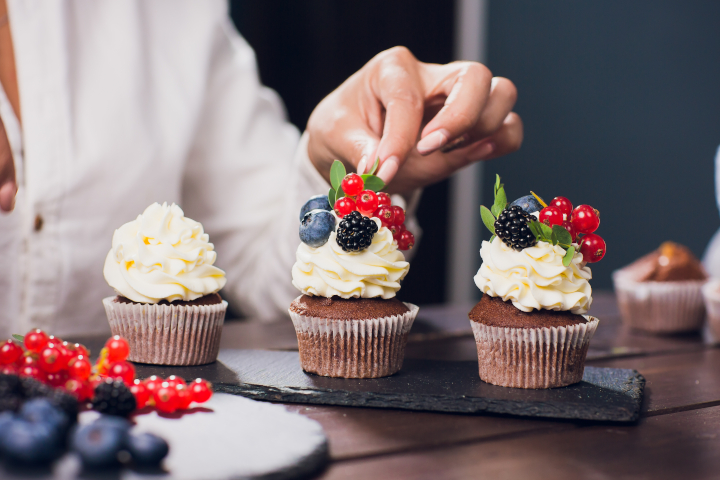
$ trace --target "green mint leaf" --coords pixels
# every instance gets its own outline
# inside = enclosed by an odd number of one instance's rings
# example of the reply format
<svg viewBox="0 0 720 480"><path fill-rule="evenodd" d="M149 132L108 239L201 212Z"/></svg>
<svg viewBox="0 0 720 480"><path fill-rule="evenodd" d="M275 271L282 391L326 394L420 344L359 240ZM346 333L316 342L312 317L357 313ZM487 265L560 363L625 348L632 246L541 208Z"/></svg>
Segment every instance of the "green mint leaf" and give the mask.
<svg viewBox="0 0 720 480"><path fill-rule="evenodd" d="M346 196L342 188L343 187L338 187L336 194L336 198L335 199L336 201L341 198L345 196Z"/></svg>
<svg viewBox="0 0 720 480"><path fill-rule="evenodd" d="M328 198L329 204L330 204L333 208L336 200L336 191L332 188L329 189Z"/></svg>
<svg viewBox="0 0 720 480"><path fill-rule="evenodd" d="M496 181L494 187L494 195L497 195L497 193L499 189L501 187L500 178L500 177L497 173L496 176Z"/></svg>
<svg viewBox="0 0 720 480"><path fill-rule="evenodd" d="M549 241L551 239L552 235L552 229L547 225L543 223L538 223L545 241Z"/></svg>
<svg viewBox="0 0 720 480"><path fill-rule="evenodd" d="M340 187L341 183L346 174L345 168L342 162L338 160L334 160L330 172L330 179L332 187L337 191Z"/></svg>
<svg viewBox="0 0 720 480"><path fill-rule="evenodd" d="M495 196L495 203L491 208L491 212L497 217L505 208L507 204L507 199L505 191L503 186L501 185Z"/></svg>
<svg viewBox="0 0 720 480"><path fill-rule="evenodd" d="M572 238L569 232L563 227L559 225L554 225L552 228L553 234L557 239L560 244L564 245L568 245L568 246L572 244Z"/></svg>
<svg viewBox="0 0 720 480"><path fill-rule="evenodd" d="M16 334L12 334L13 339L21 343L24 343L24 336L22 335Z"/></svg>
<svg viewBox="0 0 720 480"><path fill-rule="evenodd" d="M535 221L531 221L528 225L532 233L535 235L536 239L540 240L542 236L542 232L539 226L539 222Z"/></svg>
<svg viewBox="0 0 720 480"><path fill-rule="evenodd" d="M553 245L557 245L558 244L558 240L556 234L557 233L553 230L551 233L551 242L549 242Z"/></svg>
<svg viewBox="0 0 720 480"><path fill-rule="evenodd" d="M382 179L374 175L370 174L362 174L361 177L364 183L364 189L373 191L378 192L384 188L385 184Z"/></svg>
<svg viewBox="0 0 720 480"><path fill-rule="evenodd" d="M575 252L575 248L574 246L570 246L566 251L566 253L564 257L563 258L562 262L565 267L569 266L574 256Z"/></svg>
<svg viewBox="0 0 720 480"><path fill-rule="evenodd" d="M493 235L495 234L494 223L496 219L494 215L485 206L481 206L480 209L481 217L486 227Z"/></svg>
<svg viewBox="0 0 720 480"><path fill-rule="evenodd" d="M489 240L490 243L492 243L492 242L496 237L497 236L493 234Z"/></svg>
<svg viewBox="0 0 720 480"><path fill-rule="evenodd" d="M372 168L371 169L367 174L372 175L374 175L378 168L380 159L377 157Z"/></svg>

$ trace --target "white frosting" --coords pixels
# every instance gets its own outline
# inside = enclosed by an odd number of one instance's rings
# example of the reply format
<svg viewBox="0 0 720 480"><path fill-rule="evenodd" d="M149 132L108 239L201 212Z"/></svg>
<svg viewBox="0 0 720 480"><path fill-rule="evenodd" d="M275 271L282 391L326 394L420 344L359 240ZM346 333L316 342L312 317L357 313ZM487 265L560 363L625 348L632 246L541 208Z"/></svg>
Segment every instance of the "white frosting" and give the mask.
<svg viewBox="0 0 720 480"><path fill-rule="evenodd" d="M296 261L292 269L292 284L304 294L325 297L338 296L344 298L370 298L379 297L385 299L393 298L401 287L400 282L408 272L409 266L393 239L391 230L381 226L380 219L373 218L379 228L368 248L359 252L346 252L337 244L335 232L331 232L327 242L316 249L302 242L297 248Z"/></svg>
<svg viewBox="0 0 720 480"><path fill-rule="evenodd" d="M133 221L125 224L114 232L111 249L106 258L103 271L106 281L120 295L138 303L157 303L162 300L172 301L177 300L190 301L218 291L226 284L225 273L213 265L217 256L213 246L200 223L185 217L181 208L174 204L170 205L154 203Z"/></svg>
<svg viewBox="0 0 720 480"><path fill-rule="evenodd" d="M569 266L566 267L561 263L566 251L562 248L540 240L536 246L517 251L508 246L496 237L492 243L484 241L480 251L483 263L474 279L476 284L484 293L494 297L500 297L505 301L511 301L515 307L525 312L540 309L561 311L568 310L576 314L583 314L587 312L592 302L592 291L589 281L592 277L591 269L583 264L582 254L576 252Z"/></svg>

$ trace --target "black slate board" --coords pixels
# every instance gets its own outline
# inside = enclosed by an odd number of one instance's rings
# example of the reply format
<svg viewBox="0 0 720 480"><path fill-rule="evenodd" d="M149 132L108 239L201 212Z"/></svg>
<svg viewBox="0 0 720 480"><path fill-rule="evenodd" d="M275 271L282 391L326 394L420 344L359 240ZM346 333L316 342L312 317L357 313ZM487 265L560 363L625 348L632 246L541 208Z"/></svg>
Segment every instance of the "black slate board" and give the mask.
<svg viewBox="0 0 720 480"><path fill-rule="evenodd" d="M621 422L633 422L639 418L645 379L636 370L586 367L582 382L568 387L545 390L530 390L499 387L485 383L479 379L477 362L462 362L406 359L400 372L390 377L375 379L337 379L308 374L300 369L298 352L229 349L220 351L219 362L201 367L166 367L138 365L137 374L141 377L156 374L164 376L174 374L188 379L200 376L213 382L216 390L260 400L301 403L401 409L461 413L487 413L539 417Z"/></svg>

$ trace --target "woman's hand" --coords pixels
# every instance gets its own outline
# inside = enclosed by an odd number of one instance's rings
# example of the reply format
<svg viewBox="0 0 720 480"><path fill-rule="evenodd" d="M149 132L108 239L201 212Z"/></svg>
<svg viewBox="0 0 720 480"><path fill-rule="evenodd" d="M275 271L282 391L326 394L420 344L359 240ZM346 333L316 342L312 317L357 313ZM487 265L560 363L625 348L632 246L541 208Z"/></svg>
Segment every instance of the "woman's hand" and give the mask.
<svg viewBox="0 0 720 480"><path fill-rule="evenodd" d="M17 187L14 162L4 126L0 119L0 210L4 212L9 212L13 210L15 203L15 198L17 191Z"/></svg>
<svg viewBox="0 0 720 480"><path fill-rule="evenodd" d="M494 158L517 150L522 143L523 129L521 118L512 111L517 95L516 88L510 80L493 76L484 65L473 62L456 62L446 65L420 63L405 47L396 47L379 54L322 101L312 113L307 126L309 137L308 154L315 167L327 180L332 161L339 158L350 168L362 173L370 169L376 157L380 157L380 166L376 174L387 183L389 192L405 193L443 179L472 162Z"/></svg>

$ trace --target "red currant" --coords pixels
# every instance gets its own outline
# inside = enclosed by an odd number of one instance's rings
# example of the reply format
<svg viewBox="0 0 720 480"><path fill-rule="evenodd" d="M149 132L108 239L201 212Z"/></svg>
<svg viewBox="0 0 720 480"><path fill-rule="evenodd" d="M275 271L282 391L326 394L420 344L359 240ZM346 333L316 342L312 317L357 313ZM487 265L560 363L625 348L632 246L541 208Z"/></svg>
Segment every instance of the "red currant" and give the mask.
<svg viewBox="0 0 720 480"><path fill-rule="evenodd" d="M354 200L348 197L342 197L335 202L334 207L335 212L338 217L342 219L343 217L356 210L356 204Z"/></svg>
<svg viewBox="0 0 720 480"><path fill-rule="evenodd" d="M569 220L565 220L562 225L570 234L572 239L572 242L575 242L577 238L577 235L574 228L572 224Z"/></svg>
<svg viewBox="0 0 720 480"><path fill-rule="evenodd" d="M48 342L48 337L46 333L39 329L35 329L27 333L24 338L24 344L27 350L38 353L43 349Z"/></svg>
<svg viewBox="0 0 720 480"><path fill-rule="evenodd" d="M32 354L25 353L22 357L21 356L15 364L20 368L27 366L34 366L39 368L38 363L38 359L37 354L32 353Z"/></svg>
<svg viewBox="0 0 720 480"><path fill-rule="evenodd" d="M14 364L23 354L23 349L12 340L7 340L0 348L0 365Z"/></svg>
<svg viewBox="0 0 720 480"><path fill-rule="evenodd" d="M599 235L591 233L585 235L582 239L582 243L580 250L583 256L583 260L589 263L594 263L599 261L604 257L606 250L606 243Z"/></svg>
<svg viewBox="0 0 720 480"><path fill-rule="evenodd" d="M558 196L553 199L548 205L557 207L563 214L567 215L567 219L569 219L573 209L573 205L568 199L564 197Z"/></svg>
<svg viewBox="0 0 720 480"><path fill-rule="evenodd" d="M173 388L178 385L181 384L186 385L186 383L183 378L178 377L175 375L170 375L165 381Z"/></svg>
<svg viewBox="0 0 720 480"><path fill-rule="evenodd" d="M189 386L194 401L198 403L203 403L210 399L212 395L212 388L210 383L205 380L198 378L192 382Z"/></svg>
<svg viewBox="0 0 720 480"><path fill-rule="evenodd" d="M193 400L193 396L186 384L179 384L175 386L178 396L178 409L184 410L188 409Z"/></svg>
<svg viewBox="0 0 720 480"><path fill-rule="evenodd" d="M378 206L391 206L391 201L390 197L387 193L383 192L379 192L377 193L378 201Z"/></svg>
<svg viewBox="0 0 720 480"><path fill-rule="evenodd" d="M88 379L90 375L92 370L92 366L89 360L83 355L79 355L71 360L68 365L68 371L71 377L83 381Z"/></svg>
<svg viewBox="0 0 720 480"><path fill-rule="evenodd" d="M571 221L577 233L583 233L588 234L594 232L598 228L600 221L599 216L599 212L588 205L580 205L574 209Z"/></svg>
<svg viewBox="0 0 720 480"><path fill-rule="evenodd" d="M392 226L394 223L394 211L391 206L381 206L374 212L373 216L379 218L383 226L388 227Z"/></svg>
<svg viewBox="0 0 720 480"><path fill-rule="evenodd" d="M348 196L356 196L362 191L364 187L364 183L361 177L355 173L351 173L346 175L343 179L341 183L341 187L344 193Z"/></svg>
<svg viewBox="0 0 720 480"><path fill-rule="evenodd" d="M40 370L37 366L33 365L27 365L21 368L20 368L19 372L20 376L35 378L37 380L44 382L47 380L46 374Z"/></svg>
<svg viewBox="0 0 720 480"><path fill-rule="evenodd" d="M0 374L11 375L17 375L19 374L18 369L15 365L10 364L8 365L0 366Z"/></svg>
<svg viewBox="0 0 720 480"><path fill-rule="evenodd" d="M40 353L38 359L38 366L47 373L55 373L60 371L63 367L63 356L61 351L52 343L48 343L44 349Z"/></svg>
<svg viewBox="0 0 720 480"><path fill-rule="evenodd" d="M108 374L109 377L114 378L118 378L122 379L124 383L128 385L132 383L135 377L135 370L134 366L130 363L126 361L119 361L111 364Z"/></svg>
<svg viewBox="0 0 720 480"><path fill-rule="evenodd" d="M107 340L105 346L107 349L108 362L114 362L126 360L129 355L130 351L129 346L126 340L118 335L116 335Z"/></svg>
<svg viewBox="0 0 720 480"><path fill-rule="evenodd" d="M163 382L163 380L159 377L155 375L150 376L152 377L147 378L144 382L145 385L149 393L152 394L158 389Z"/></svg>
<svg viewBox="0 0 720 480"><path fill-rule="evenodd" d="M539 221L544 224L549 226L558 225L562 225L564 221L562 213L559 208L552 206L544 207L541 211L539 215Z"/></svg>
<svg viewBox="0 0 720 480"><path fill-rule="evenodd" d="M92 398L93 392L88 382L84 382L77 379L71 378L66 382L64 386L65 390L73 395L81 402L87 401Z"/></svg>
<svg viewBox="0 0 720 480"><path fill-rule="evenodd" d="M129 388L131 392L135 396L137 409L140 409L146 406L151 396L151 393L143 382L139 379L135 379Z"/></svg>
<svg viewBox="0 0 720 480"><path fill-rule="evenodd" d="M406 230L404 223L399 225L392 225L392 226L388 228L391 230L394 240L398 240L400 236L401 233Z"/></svg>
<svg viewBox="0 0 720 480"><path fill-rule="evenodd" d="M57 372L51 373L47 373L46 378L47 383L54 387L63 387L69 379L69 375L68 375L67 371L62 370Z"/></svg>
<svg viewBox="0 0 720 480"><path fill-rule="evenodd" d="M403 225L405 221L405 212L401 207L397 206L392 206L395 215L394 218L394 225Z"/></svg>
<svg viewBox="0 0 720 480"><path fill-rule="evenodd" d="M73 358L82 354L85 358L89 358L89 351L82 345L78 343L72 344L66 341L65 340L62 344L68 351Z"/></svg>
<svg viewBox="0 0 720 480"><path fill-rule="evenodd" d="M414 235L410 231L405 230L400 233L398 240L397 238L398 248L401 250L409 250L413 248L415 241Z"/></svg>
<svg viewBox="0 0 720 480"><path fill-rule="evenodd" d="M356 206L358 211L365 216L372 216L372 215L378 207L378 200L377 195L374 191L368 190L364 190L358 194L356 201Z"/></svg>
<svg viewBox="0 0 720 480"><path fill-rule="evenodd" d="M178 402L179 400L177 390L169 386L167 382L163 382L153 394L156 408L161 411L167 413L173 413L178 407Z"/></svg>

